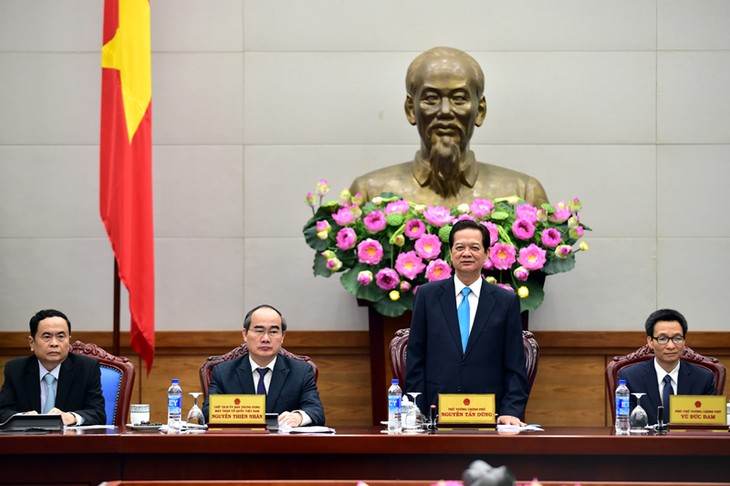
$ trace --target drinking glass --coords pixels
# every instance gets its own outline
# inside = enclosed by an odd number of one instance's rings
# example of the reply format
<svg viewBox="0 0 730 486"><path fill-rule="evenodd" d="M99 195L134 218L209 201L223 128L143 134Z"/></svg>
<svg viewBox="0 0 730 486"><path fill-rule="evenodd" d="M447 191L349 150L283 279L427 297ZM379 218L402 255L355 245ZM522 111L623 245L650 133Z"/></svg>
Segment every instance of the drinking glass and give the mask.
<svg viewBox="0 0 730 486"><path fill-rule="evenodd" d="M641 397L645 395L645 393L632 393L636 398L636 407L632 411L629 418L630 430L630 434L646 434L647 432L646 426L648 425L648 417L646 411L641 407L640 402Z"/></svg>
<svg viewBox="0 0 730 486"><path fill-rule="evenodd" d="M193 396L194 402L193 406L188 413L186 420L187 424L200 425L205 425L205 418L201 409L198 407L197 400L200 395L202 395L202 392L190 392L189 394Z"/></svg>
<svg viewBox="0 0 730 486"><path fill-rule="evenodd" d="M410 409L406 418L405 424L409 424L409 428L414 428L418 429L423 428L425 423L424 418L417 404L417 398L422 392L408 392L407 394L411 396L412 400L412 406Z"/></svg>

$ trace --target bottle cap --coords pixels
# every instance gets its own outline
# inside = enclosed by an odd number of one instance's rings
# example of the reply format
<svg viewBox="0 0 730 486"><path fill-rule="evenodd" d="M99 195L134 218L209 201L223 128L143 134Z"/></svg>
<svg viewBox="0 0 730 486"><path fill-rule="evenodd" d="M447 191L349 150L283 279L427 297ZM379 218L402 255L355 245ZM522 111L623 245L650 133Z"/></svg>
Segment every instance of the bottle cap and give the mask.
<svg viewBox="0 0 730 486"><path fill-rule="evenodd" d="M626 385L626 380L622 379L620 379L618 383L620 384L618 385Z"/></svg>
<svg viewBox="0 0 730 486"><path fill-rule="evenodd" d="M179 382L179 380L177 379L172 379L172 383L174 384L178 384Z"/></svg>
<svg viewBox="0 0 730 486"><path fill-rule="evenodd" d="M399 380L397 379L392 379L391 382L391 384L398 384L399 382Z"/></svg>

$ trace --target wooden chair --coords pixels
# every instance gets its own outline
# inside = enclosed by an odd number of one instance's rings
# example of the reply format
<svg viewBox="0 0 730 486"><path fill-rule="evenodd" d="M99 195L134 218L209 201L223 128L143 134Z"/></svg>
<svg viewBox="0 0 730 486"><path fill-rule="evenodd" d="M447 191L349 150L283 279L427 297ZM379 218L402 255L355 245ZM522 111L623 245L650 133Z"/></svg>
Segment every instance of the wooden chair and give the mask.
<svg viewBox="0 0 730 486"><path fill-rule="evenodd" d="M607 388L611 413L613 421L615 421L615 407L611 404L615 404L615 391L618 384L618 374L621 368L654 358L654 351L647 343L633 352L626 355L616 356L608 363L606 370L605 381ZM713 357L706 357L696 352L686 345L680 359L696 365L702 366L713 372L716 392L717 395L722 395L725 386L726 378L726 369L719 360Z"/></svg>
<svg viewBox="0 0 730 486"><path fill-rule="evenodd" d="M199 376L202 389L204 393L204 397L207 397L213 368L219 364L235 359L248 352L247 344L244 343L225 354L211 356L204 362L199 371ZM314 362L307 356L294 354L281 347L278 354L290 358L306 362L313 368L315 379L315 383L318 379L318 368Z"/></svg>
<svg viewBox="0 0 730 486"><path fill-rule="evenodd" d="M397 330L390 344L390 354L391 368L394 377L398 379L401 384L404 383L405 375L405 368L408 338L410 329L406 328ZM539 346L532 332L526 331L522 331L523 337L523 346L525 354L527 378L528 380L528 394L530 392L536 377L538 367L539 355Z"/></svg>
<svg viewBox="0 0 730 486"><path fill-rule="evenodd" d="M115 356L95 344L82 342L77 340L72 344L70 352L90 357L100 362L102 391L105 401L105 409L107 420L106 424L119 427L126 424L131 400L135 376L135 368L132 362L125 357Z"/></svg>

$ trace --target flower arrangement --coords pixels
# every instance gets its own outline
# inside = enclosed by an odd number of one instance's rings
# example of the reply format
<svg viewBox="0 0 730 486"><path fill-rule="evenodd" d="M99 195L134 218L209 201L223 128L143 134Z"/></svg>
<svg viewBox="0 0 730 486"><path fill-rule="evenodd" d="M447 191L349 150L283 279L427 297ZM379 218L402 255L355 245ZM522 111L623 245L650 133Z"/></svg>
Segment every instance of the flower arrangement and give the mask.
<svg viewBox="0 0 730 486"><path fill-rule="evenodd" d="M384 193L370 201L363 201L359 194L353 195L346 189L341 192L337 201L322 201L330 189L326 180L319 180L315 193L307 193L306 202L312 209L312 216L303 228L304 239L315 252L313 269L315 275L328 277L340 272L342 286L357 298L372 302L376 311L385 316L398 316L411 309L418 286L427 282L449 278L452 274L448 236L453 224L460 219L470 219L482 224L490 231L490 246L483 273L487 281L515 292L520 296L521 310L535 310L544 300L543 284L545 276L572 270L575 265L575 253L589 249L585 241L578 242L588 228L581 222L578 214L582 207L578 198L536 208L516 196L493 199L476 199L470 204L462 204L456 207L426 206L407 201L396 194Z"/></svg>

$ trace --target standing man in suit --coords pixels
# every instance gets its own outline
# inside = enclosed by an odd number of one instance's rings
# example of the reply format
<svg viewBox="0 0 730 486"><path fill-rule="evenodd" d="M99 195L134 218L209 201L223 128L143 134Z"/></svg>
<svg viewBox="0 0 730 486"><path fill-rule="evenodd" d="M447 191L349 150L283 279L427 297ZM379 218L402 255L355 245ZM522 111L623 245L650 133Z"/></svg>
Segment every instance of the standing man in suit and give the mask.
<svg viewBox="0 0 730 486"><path fill-rule="evenodd" d="M67 317L60 311L49 309L39 311L30 319L30 335L28 339L32 356L14 359L5 365L5 379L0 395L0 423L17 413L35 414L40 413L61 415L64 425L102 425L106 423L105 403L102 393L99 361L87 357L70 353L71 324Z"/></svg>
<svg viewBox="0 0 730 486"><path fill-rule="evenodd" d="M644 361L621 369L618 375L619 379L625 379L630 392L647 394L641 398L641 404L647 413L649 425L657 423L657 407L662 404L668 412L668 402L670 394L689 395L715 395L716 391L712 372L702 367L686 362L681 362L680 358L683 352L688 326L685 317L678 311L671 309L661 309L652 313L646 321L647 344L653 349L655 355L654 359ZM665 421L669 413L665 413Z"/></svg>
<svg viewBox="0 0 730 486"><path fill-rule="evenodd" d="M221 363L213 368L208 395L204 401L203 414L208 418L209 396L213 394L266 394L266 412L279 414L279 423L293 427L311 425L325 425L324 411L317 388L313 369L309 364L278 354L282 346L287 328L286 321L279 311L269 305L264 304L254 308L245 315L242 334L244 341L248 346L248 353L232 361Z"/></svg>
<svg viewBox="0 0 730 486"><path fill-rule="evenodd" d="M407 350L405 391L423 392L426 407L437 403L438 393L494 393L499 424L524 425L522 421L528 397L528 389L522 337L519 299L516 294L486 282L480 275L486 259L490 238L487 228L473 221L463 220L455 223L448 238L455 275L448 279L429 283L420 287L416 294Z"/></svg>

